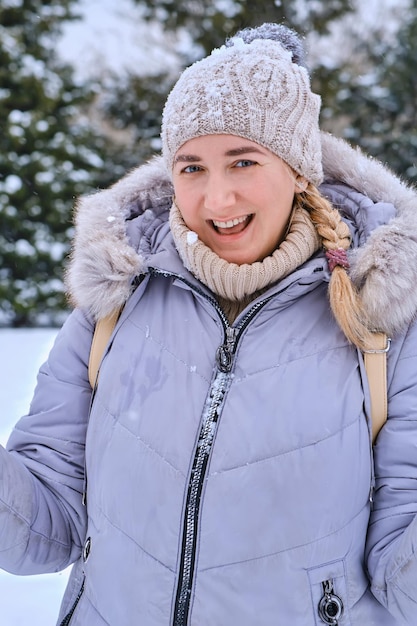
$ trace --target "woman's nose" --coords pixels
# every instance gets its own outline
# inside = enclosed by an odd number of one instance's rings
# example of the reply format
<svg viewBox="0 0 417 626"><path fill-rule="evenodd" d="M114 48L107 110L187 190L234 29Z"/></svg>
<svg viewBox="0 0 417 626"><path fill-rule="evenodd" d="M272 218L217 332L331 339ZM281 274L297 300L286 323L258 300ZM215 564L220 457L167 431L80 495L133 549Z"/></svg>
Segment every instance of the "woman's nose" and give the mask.
<svg viewBox="0 0 417 626"><path fill-rule="evenodd" d="M211 211L218 212L233 205L235 201L235 191L225 176L219 175L212 175L208 178L205 190L205 207Z"/></svg>

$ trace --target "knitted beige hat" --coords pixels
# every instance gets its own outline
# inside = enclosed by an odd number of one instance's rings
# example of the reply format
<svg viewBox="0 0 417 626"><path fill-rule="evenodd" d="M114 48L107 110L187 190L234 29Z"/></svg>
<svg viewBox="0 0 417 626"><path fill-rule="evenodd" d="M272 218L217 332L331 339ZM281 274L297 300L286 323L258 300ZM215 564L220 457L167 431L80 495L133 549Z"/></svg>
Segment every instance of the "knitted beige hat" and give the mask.
<svg viewBox="0 0 417 626"><path fill-rule="evenodd" d="M299 52L302 47L297 34L282 25L266 24L261 27L242 31L220 48L215 50L207 57L195 63L184 71L169 95L164 109L161 134L163 155L168 171L172 170L175 154L186 141L199 136L211 134L230 134L240 136L262 145L287 162L293 169L315 185L319 185L323 180L320 134L318 121L321 99L311 91L308 71L300 64Z"/></svg>

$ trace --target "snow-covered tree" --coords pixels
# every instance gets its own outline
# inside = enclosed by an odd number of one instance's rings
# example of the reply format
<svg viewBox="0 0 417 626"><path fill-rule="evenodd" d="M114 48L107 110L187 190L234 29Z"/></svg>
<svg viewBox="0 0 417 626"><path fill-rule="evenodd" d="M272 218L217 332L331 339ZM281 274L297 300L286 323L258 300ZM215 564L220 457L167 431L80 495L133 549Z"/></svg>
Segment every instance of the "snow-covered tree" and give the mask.
<svg viewBox="0 0 417 626"><path fill-rule="evenodd" d="M71 68L59 63L55 54L55 46L62 21L72 18L74 0L2 0L0 7L0 323L13 325L50 324L60 321L66 305L63 287L63 260L67 254L72 226L72 206L75 197L101 183L109 175L104 158L105 141L91 130L82 111L93 95L91 91L73 81Z"/></svg>
<svg viewBox="0 0 417 626"><path fill-rule="evenodd" d="M265 22L282 22L294 27L301 32L308 32L312 30L319 32L325 32L332 21L352 10L352 3L348 0L328 0L324 2L312 2L308 0L259 0L255 3L247 0L136 0L137 4L143 5L144 14L147 19L154 19L163 20L166 28L171 29L186 28L192 35L194 41L203 47L206 52L223 43L226 36L232 35L240 28L259 25Z"/></svg>
<svg viewBox="0 0 417 626"><path fill-rule="evenodd" d="M417 56L417 0L412 0L397 5L386 3L385 19L376 19L360 28L351 26L345 29L339 39L340 47L346 51L340 63L334 63L338 56L332 47L330 53L319 55L319 63L314 75L314 87L323 95L322 127L345 138L386 163L404 178L417 183L417 84L415 78L415 60Z"/></svg>

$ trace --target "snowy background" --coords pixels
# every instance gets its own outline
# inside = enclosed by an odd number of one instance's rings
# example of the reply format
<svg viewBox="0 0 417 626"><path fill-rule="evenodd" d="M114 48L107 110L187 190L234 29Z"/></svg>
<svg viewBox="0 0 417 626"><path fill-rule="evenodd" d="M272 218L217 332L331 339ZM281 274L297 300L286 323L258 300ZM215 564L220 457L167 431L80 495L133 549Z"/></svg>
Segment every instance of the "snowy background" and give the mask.
<svg viewBox="0 0 417 626"><path fill-rule="evenodd" d="M0 404L1 410L0 431L0 443L4 446L16 420L27 412L36 380L37 369L46 358L57 333L57 329L0 329ZM24 577L13 576L0 570L0 625L5 626L55 626L61 598L68 578L68 570L58 574Z"/></svg>
<svg viewBox="0 0 417 626"><path fill-rule="evenodd" d="M121 75L134 71L140 74L151 75L160 71L162 67L166 70L178 68L178 51L191 48L192 41L189 35L183 31L178 42L172 34L164 32L162 25L158 23L147 23L142 19L141 9L130 0L89 0L79 0L77 11L83 19L67 23L56 49L63 60L73 65L76 76L83 80L99 76L104 77L113 74Z"/></svg>

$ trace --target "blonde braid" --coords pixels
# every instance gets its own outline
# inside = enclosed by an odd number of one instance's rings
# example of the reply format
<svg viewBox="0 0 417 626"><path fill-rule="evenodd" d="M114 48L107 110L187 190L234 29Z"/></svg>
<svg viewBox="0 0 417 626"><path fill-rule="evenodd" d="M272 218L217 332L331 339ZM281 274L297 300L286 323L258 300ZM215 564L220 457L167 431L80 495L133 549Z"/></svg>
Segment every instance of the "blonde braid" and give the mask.
<svg viewBox="0 0 417 626"><path fill-rule="evenodd" d="M329 298L332 311L339 325L349 341L363 350L369 343L371 336L366 315L364 311L359 293L353 284L345 268L337 264L332 271L329 286ZM299 197L305 209L309 212L311 219L321 238L325 250L347 250L350 246L350 232L346 223L342 220L339 212L323 197L315 186L310 183L307 188Z"/></svg>

